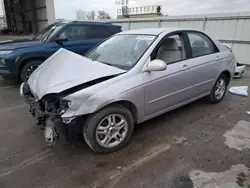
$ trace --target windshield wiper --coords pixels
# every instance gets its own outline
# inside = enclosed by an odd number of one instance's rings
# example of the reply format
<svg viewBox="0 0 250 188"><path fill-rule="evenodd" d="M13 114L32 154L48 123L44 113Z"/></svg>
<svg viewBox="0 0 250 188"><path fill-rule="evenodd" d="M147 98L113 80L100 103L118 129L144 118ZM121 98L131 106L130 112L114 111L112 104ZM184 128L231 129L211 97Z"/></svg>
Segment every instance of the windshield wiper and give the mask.
<svg viewBox="0 0 250 188"><path fill-rule="evenodd" d="M101 63L114 67L115 66L109 63L103 62L102 62Z"/></svg>
<svg viewBox="0 0 250 188"><path fill-rule="evenodd" d="M92 59L91 57L92 61L97 61L104 64L114 67L116 67L114 65L106 62L100 61L97 60L100 55L99 53L95 58Z"/></svg>
<svg viewBox="0 0 250 188"><path fill-rule="evenodd" d="M96 61L97 59L100 55L99 53L95 58L90 58L93 60L91 61Z"/></svg>
<svg viewBox="0 0 250 188"><path fill-rule="evenodd" d="M96 61L101 63L103 64L110 65L108 66L113 66L114 68L114 65L112 64L100 61ZM94 59L93 58L93 62L94 60L95 62L98 57Z"/></svg>

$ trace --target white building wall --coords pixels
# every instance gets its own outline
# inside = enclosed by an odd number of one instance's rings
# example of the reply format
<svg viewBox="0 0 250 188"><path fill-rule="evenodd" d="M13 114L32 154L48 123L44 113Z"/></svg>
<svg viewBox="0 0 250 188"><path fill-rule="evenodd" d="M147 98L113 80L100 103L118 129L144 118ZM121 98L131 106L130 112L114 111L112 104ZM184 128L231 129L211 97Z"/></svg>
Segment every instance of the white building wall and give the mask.
<svg viewBox="0 0 250 188"><path fill-rule="evenodd" d="M232 47L232 49L235 54L238 61L245 64L250 64L250 12L245 12L241 13L217 14L198 15L180 16L159 17L155 18L143 18L112 20L110 21L114 24L121 25L123 30L138 29L142 28L163 27L177 27L198 29L203 30L211 36Z"/></svg>
<svg viewBox="0 0 250 188"><path fill-rule="evenodd" d="M38 30L40 30L47 26L48 25L54 22L55 20L54 2L54 0L36 0L37 16Z"/></svg>
<svg viewBox="0 0 250 188"><path fill-rule="evenodd" d="M48 24L52 24L55 20L55 13L54 0L46 0L46 5L47 9L46 10L47 14Z"/></svg>

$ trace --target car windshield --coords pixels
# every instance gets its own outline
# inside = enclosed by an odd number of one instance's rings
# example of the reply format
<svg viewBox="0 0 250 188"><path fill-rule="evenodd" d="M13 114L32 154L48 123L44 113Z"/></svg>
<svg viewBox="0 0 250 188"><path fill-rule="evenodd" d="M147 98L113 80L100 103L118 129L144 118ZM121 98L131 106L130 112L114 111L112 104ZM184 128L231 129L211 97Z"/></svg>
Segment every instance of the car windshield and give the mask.
<svg viewBox="0 0 250 188"><path fill-rule="evenodd" d="M153 42L156 38L156 36L150 35L116 35L107 40L96 47L86 54L86 57L106 64L127 70L131 69L139 60Z"/></svg>
<svg viewBox="0 0 250 188"><path fill-rule="evenodd" d="M39 41L45 42L47 41L57 33L65 24L61 24L59 25L52 25L51 27L51 25L47 27L43 30L40 32L36 38L36 40L41 40Z"/></svg>
<svg viewBox="0 0 250 188"><path fill-rule="evenodd" d="M48 26L43 29L39 32L38 33L36 37L33 39L37 40L41 40L43 35L51 29L54 25L55 24L52 24Z"/></svg>

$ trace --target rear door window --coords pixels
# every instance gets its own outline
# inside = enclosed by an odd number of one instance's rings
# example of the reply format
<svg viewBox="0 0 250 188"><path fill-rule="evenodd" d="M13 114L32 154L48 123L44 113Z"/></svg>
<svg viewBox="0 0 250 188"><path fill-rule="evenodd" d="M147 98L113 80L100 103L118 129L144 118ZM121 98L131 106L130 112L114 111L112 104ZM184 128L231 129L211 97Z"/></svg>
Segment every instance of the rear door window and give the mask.
<svg viewBox="0 0 250 188"><path fill-rule="evenodd" d="M67 27L66 28L59 36L59 39L63 39L67 38L70 41L84 40L87 39L87 33L88 29L87 26L81 25L71 25Z"/></svg>
<svg viewBox="0 0 250 188"><path fill-rule="evenodd" d="M188 32L187 34L189 39L192 51L192 57L197 57L206 55L211 54L218 52L218 50L214 43L205 35L201 33L192 32Z"/></svg>
<svg viewBox="0 0 250 188"><path fill-rule="evenodd" d="M118 33L122 31L121 28L122 27L114 26L109 26L111 27L107 27L107 28L112 35Z"/></svg>
<svg viewBox="0 0 250 188"><path fill-rule="evenodd" d="M106 38L112 35L111 34L104 26L89 25L88 28L88 39L93 39Z"/></svg>

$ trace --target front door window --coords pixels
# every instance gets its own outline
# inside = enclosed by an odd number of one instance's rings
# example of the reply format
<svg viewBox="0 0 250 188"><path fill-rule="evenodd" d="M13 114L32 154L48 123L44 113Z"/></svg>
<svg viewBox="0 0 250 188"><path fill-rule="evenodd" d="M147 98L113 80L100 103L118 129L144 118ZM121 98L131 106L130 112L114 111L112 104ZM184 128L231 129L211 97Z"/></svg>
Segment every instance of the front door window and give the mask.
<svg viewBox="0 0 250 188"><path fill-rule="evenodd" d="M180 61L186 59L186 53L184 47L182 38L178 35L172 35L164 40L160 46L156 54L156 59L158 59L162 60L168 64L169 64Z"/></svg>

